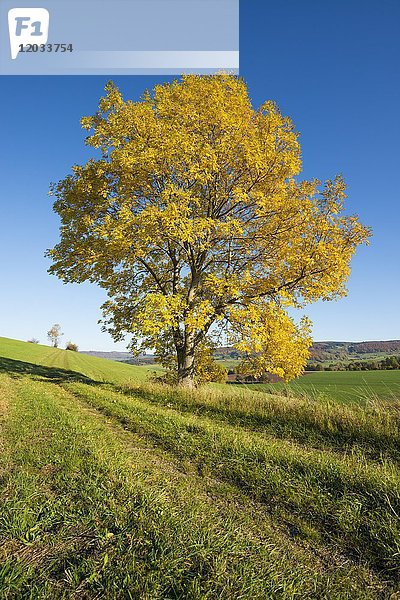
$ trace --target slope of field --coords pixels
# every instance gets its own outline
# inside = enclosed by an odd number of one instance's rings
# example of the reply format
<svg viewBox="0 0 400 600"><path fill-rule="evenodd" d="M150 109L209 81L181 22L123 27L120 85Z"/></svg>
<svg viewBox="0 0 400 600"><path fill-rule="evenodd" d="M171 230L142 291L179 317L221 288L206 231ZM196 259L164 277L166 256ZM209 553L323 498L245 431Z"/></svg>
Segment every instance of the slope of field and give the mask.
<svg viewBox="0 0 400 600"><path fill-rule="evenodd" d="M295 599L396 598L399 590L400 512L399 460L400 456L399 412L396 404L376 403L364 407L251 392L230 387L187 392L146 383L143 369L86 356L83 364L77 354L0 339L0 503L0 598L153 599ZM139 375L128 380L121 384L127 372Z"/></svg>
<svg viewBox="0 0 400 600"><path fill-rule="evenodd" d="M150 367L139 367L62 349L57 349L47 346L19 341L0 337L0 370L20 369L27 372L31 369L30 365L39 365L53 369L53 374L55 378L66 374L62 372L58 373L58 369L76 372L96 381L103 381L120 382L132 379L137 380L146 380L159 367L155 364ZM7 363L7 359L14 362Z"/></svg>

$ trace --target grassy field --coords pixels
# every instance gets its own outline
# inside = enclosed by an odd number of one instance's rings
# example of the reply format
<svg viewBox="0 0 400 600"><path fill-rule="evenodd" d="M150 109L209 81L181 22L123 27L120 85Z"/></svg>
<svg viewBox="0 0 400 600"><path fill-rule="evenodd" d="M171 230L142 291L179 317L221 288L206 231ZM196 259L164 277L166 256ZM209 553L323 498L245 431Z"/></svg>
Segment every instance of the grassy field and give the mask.
<svg viewBox="0 0 400 600"><path fill-rule="evenodd" d="M399 598L400 506L399 460L400 456L399 410L396 402L340 403L328 400L263 393L233 386L207 388L192 392L175 390L146 382L148 369L0 338L0 592L0 598L153 599L294 599Z"/></svg>
<svg viewBox="0 0 400 600"><path fill-rule="evenodd" d="M0 337L0 371L19 370L29 373L32 369L37 372L36 366L42 366L53 370L53 376L57 378L57 370L62 369L61 375L67 370L78 372L90 379L98 381L125 382L130 379L142 381L146 381L159 366L155 365L147 367L139 367L123 363L102 359L96 357L37 344L33 344L6 338Z"/></svg>
<svg viewBox="0 0 400 600"><path fill-rule="evenodd" d="M299 394L305 393L309 397L323 396L344 402L363 402L380 399L395 400L400 398L400 370L387 371L383 370L373 371L334 371L310 372L287 385L283 384L258 384L246 385L248 389L275 393L286 389Z"/></svg>

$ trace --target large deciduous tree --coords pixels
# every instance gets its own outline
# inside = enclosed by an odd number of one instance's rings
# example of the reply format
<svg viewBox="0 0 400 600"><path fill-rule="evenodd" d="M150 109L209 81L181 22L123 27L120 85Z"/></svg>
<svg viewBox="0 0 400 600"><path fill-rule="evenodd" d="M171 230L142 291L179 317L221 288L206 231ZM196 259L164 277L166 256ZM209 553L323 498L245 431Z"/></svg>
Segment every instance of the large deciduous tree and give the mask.
<svg viewBox="0 0 400 600"><path fill-rule="evenodd" d="M53 187L54 208L61 218L61 241L48 254L54 260L50 270L66 282L94 281L108 291L109 299L103 306L105 317L102 326L118 340L130 333L135 348L153 347L160 356L175 354L179 383L193 385L197 350L204 347L210 334L225 327L229 339L252 363L252 373L273 372L287 380L302 373L311 341L309 322L304 318L298 325L287 313L288 306L298 308L318 299L332 299L345 295L350 262L357 246L368 239L369 232L355 216L344 216L345 184L340 176L325 183L297 180L302 165L298 136L290 119L282 116L274 102L267 102L254 111L244 81L236 77L223 74L215 76L184 76L181 80L157 86L138 102L124 101L118 89L110 82L94 116L82 118L82 126L91 132L86 144L101 151L100 156L72 169L72 173Z"/></svg>

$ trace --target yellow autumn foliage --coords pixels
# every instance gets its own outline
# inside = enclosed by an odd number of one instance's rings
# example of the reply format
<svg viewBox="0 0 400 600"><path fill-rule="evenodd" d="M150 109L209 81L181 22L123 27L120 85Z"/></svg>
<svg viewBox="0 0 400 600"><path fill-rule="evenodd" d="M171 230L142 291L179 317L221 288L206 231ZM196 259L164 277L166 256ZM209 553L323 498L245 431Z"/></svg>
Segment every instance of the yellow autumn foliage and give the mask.
<svg viewBox="0 0 400 600"><path fill-rule="evenodd" d="M197 349L215 329L225 328L236 347L247 354L254 370L260 373L266 369L288 379L301 374L311 341L308 323L294 324L285 311L285 307L301 307L320 298L331 300L345 295L351 259L358 245L366 242L371 232L356 217L344 214L345 184L340 176L322 186L318 180L300 181L301 151L297 133L290 119L282 115L274 102L265 102L257 111L252 107L245 82L238 77L222 74L214 76L186 75L180 80L155 86L153 92L146 92L140 101L124 100L116 87L110 82L94 116L82 118L82 126L90 132L86 144L99 150L101 156L73 169L72 173L53 187L54 208L61 218L61 241L48 253L54 262L49 270L66 282L95 281L108 291L109 301L105 303L103 327L119 340L128 332L137 347L158 348L168 340L176 352L180 381L192 381Z"/></svg>

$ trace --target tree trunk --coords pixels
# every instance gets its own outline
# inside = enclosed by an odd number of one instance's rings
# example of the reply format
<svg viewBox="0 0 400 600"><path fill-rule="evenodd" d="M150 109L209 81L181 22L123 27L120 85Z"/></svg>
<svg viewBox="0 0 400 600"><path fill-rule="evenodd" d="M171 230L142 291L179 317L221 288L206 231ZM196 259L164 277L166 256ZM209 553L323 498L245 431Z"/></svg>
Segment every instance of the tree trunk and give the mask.
<svg viewBox="0 0 400 600"><path fill-rule="evenodd" d="M185 348L184 348L177 351L178 367L178 385L187 388L194 388L194 349L189 351Z"/></svg>

